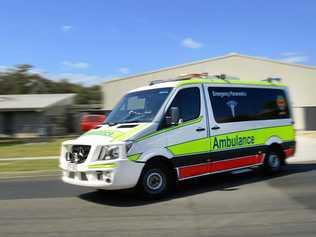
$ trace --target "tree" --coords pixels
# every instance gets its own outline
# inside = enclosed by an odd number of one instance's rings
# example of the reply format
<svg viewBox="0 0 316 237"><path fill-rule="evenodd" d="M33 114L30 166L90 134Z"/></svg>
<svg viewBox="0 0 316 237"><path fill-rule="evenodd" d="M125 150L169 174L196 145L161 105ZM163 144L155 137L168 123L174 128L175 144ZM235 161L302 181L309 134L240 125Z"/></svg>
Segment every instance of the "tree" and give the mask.
<svg viewBox="0 0 316 237"><path fill-rule="evenodd" d="M56 81L50 80L46 78L42 75L32 72L33 66L28 64L22 64L15 66L15 68L0 73L0 94L26 94L49 93L75 93L77 94L75 102L79 104L96 104L101 103L101 87L97 85L93 86L84 86L80 84L71 83L67 78L60 81Z"/></svg>

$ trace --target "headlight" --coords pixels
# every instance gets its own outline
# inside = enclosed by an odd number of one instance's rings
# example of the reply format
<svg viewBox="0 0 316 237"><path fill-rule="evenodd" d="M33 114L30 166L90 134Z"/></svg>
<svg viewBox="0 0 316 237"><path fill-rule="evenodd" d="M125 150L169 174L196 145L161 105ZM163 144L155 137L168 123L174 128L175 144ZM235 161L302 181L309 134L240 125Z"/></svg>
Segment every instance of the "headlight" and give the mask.
<svg viewBox="0 0 316 237"><path fill-rule="evenodd" d="M119 157L119 147L117 146L103 146L100 151L100 153L98 157L98 160L107 160L118 159Z"/></svg>

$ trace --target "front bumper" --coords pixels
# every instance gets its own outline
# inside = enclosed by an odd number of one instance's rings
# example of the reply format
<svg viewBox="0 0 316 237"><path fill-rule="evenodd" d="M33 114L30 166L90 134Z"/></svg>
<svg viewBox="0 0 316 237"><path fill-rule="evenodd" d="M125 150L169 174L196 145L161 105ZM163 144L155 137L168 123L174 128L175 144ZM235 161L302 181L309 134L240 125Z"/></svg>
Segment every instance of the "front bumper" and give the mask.
<svg viewBox="0 0 316 237"><path fill-rule="evenodd" d="M105 163L106 162L100 163L100 162L87 165L81 164L75 169L71 169L66 165L60 167L62 170L62 180L66 183L82 186L89 187L94 187L94 188L111 190L126 189L135 187L141 174L144 163L138 163L128 160L118 160L114 162L113 161Z"/></svg>
<svg viewBox="0 0 316 237"><path fill-rule="evenodd" d="M99 189L106 189L111 190L132 188L136 185L141 174L143 168L145 164L132 161L127 158L126 143L124 142L112 142L107 140L102 136L94 136L84 136L74 140L65 141L62 145L60 160L59 165L62 170L62 180L66 183L82 186L93 187ZM119 149L118 153L119 159L101 160L99 158L103 146L117 146ZM91 146L85 159L77 160L67 159L67 153L74 153L73 156L76 157L75 153L72 148L75 146ZM84 154L84 150L80 152Z"/></svg>

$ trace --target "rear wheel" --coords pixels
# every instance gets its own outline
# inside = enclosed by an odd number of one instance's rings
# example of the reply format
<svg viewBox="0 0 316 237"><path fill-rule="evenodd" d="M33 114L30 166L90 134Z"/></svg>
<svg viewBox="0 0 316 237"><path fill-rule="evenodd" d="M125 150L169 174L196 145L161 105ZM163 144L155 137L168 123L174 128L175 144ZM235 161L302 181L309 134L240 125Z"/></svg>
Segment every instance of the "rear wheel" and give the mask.
<svg viewBox="0 0 316 237"><path fill-rule="evenodd" d="M165 197L171 189L173 180L172 179L171 171L165 165L157 163L153 163L145 166L138 183L137 188L142 197L146 199L155 199Z"/></svg>
<svg viewBox="0 0 316 237"><path fill-rule="evenodd" d="M282 159L282 158L278 152L272 151L271 151L266 154L264 162L264 166L263 166L265 173L271 174L275 174L281 171L283 162Z"/></svg>

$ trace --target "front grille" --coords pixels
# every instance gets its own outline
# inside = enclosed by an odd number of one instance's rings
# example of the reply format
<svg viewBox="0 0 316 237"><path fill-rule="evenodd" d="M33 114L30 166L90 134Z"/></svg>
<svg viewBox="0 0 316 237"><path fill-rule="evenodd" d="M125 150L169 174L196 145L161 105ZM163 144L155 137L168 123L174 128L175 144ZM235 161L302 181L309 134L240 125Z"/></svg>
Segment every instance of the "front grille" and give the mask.
<svg viewBox="0 0 316 237"><path fill-rule="evenodd" d="M84 162L87 158L89 154L91 147L92 146L86 145L73 145L71 151L66 153L66 160L71 163L75 163L79 164Z"/></svg>
<svg viewBox="0 0 316 237"><path fill-rule="evenodd" d="M81 172L80 176L81 174L81 180L86 181L88 180L87 175L83 172Z"/></svg>

